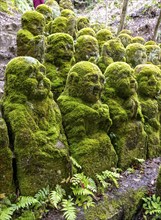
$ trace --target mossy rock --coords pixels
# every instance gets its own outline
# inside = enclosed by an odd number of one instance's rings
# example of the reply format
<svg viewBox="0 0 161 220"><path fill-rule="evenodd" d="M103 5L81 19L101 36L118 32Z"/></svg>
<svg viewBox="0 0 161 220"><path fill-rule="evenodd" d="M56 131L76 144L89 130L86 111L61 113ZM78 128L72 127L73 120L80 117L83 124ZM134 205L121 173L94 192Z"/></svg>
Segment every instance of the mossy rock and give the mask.
<svg viewBox="0 0 161 220"><path fill-rule="evenodd" d="M6 79L4 100L3 102L4 116L10 129L10 133L12 137L12 141L17 169L17 178L19 189L22 195L33 195L40 189L48 185L52 188L62 180L62 178L66 178L69 174L69 164L67 143L66 138L63 132L61 114L57 104L54 102L52 94L50 90L50 80L45 77L45 67L32 57L16 57L7 64L5 75Z"/></svg>
<svg viewBox="0 0 161 220"><path fill-rule="evenodd" d="M156 42L151 40L146 42L145 41L145 46L150 45L156 45Z"/></svg>
<svg viewBox="0 0 161 220"><path fill-rule="evenodd" d="M132 34L131 30L125 29L121 30L119 33L119 35L122 34L127 34L131 36L132 36Z"/></svg>
<svg viewBox="0 0 161 220"><path fill-rule="evenodd" d="M60 16L58 17L56 17L53 21L49 22L48 27L48 31L50 35L56 33L67 33L68 31L68 19L66 17Z"/></svg>
<svg viewBox="0 0 161 220"><path fill-rule="evenodd" d="M131 43L133 44L129 44L126 48L126 62L131 65L131 67L135 68L137 65L141 64L145 64L147 61L146 49L144 45L137 43Z"/></svg>
<svg viewBox="0 0 161 220"><path fill-rule="evenodd" d="M61 12L61 16L65 17L69 18L68 17L72 16L76 16L73 10L67 9L63 9Z"/></svg>
<svg viewBox="0 0 161 220"><path fill-rule="evenodd" d="M95 173L99 173L104 170L109 169L117 164L117 156L109 138L107 134L108 129L111 125L111 119L110 119L108 106L101 103L99 99L100 99L100 93L103 88L104 81L104 77L99 68L94 64L90 62L86 61L82 61L75 64L70 70L67 78L67 82L63 93L59 96L58 101L59 106L61 110L63 118L63 123L70 147L71 154L78 162L82 166L83 172L87 175L91 177L96 178Z"/></svg>
<svg viewBox="0 0 161 220"><path fill-rule="evenodd" d="M137 212L141 202L142 198L145 196L146 190L142 188L140 188L136 190L130 190L125 193L114 195L117 196L113 198L105 196L102 201L93 207L91 207L86 210L85 211L85 219L88 220L120 220L124 219L125 220L129 220L133 219L133 218Z"/></svg>
<svg viewBox="0 0 161 220"><path fill-rule="evenodd" d="M75 51L74 55L76 62L83 61L87 61L96 62L97 59L99 55L99 48L97 39L95 37L88 35L83 35L79 37L78 37L75 44Z"/></svg>

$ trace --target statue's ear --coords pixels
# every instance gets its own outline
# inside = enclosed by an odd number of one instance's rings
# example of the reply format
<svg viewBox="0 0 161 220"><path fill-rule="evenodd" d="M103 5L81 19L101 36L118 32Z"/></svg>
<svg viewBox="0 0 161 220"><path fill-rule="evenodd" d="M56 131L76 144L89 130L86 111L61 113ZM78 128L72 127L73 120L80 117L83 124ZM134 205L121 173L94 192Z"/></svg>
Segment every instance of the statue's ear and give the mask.
<svg viewBox="0 0 161 220"><path fill-rule="evenodd" d="M67 81L68 81L68 84L73 85L78 83L79 81L79 77L77 73L76 72L72 72L70 73L69 73Z"/></svg>

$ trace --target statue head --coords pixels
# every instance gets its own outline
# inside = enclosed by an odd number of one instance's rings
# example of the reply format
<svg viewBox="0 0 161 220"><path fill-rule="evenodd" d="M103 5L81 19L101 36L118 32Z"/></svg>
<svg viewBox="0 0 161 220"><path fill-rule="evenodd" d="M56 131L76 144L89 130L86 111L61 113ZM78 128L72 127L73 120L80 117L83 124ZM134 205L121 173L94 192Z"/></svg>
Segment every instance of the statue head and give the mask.
<svg viewBox="0 0 161 220"><path fill-rule="evenodd" d="M66 17L60 16L58 17L57 17L52 21L49 23L49 28L48 26L49 30L48 29L49 33L49 34L58 33L67 33L68 31L68 26L67 28L68 23L68 19Z"/></svg>
<svg viewBox="0 0 161 220"><path fill-rule="evenodd" d="M50 35L47 39L47 43L45 59L47 62L51 62L54 64L56 64L65 61L70 61L73 56L74 50L74 46L73 39L69 34L63 33L57 33Z"/></svg>
<svg viewBox="0 0 161 220"><path fill-rule="evenodd" d="M53 16L52 18L52 11L50 7L44 4L41 4L37 6L36 11L42 14L45 18L46 23L47 23L52 20Z"/></svg>
<svg viewBox="0 0 161 220"><path fill-rule="evenodd" d="M22 29L25 29L32 33L34 36L38 35L42 35L44 31L45 24L45 20L44 16L40 13L36 11L29 11L25 12L22 16L21 21L22 25Z"/></svg>
<svg viewBox="0 0 161 220"><path fill-rule="evenodd" d="M79 37L78 37L75 44L75 55L74 55L77 62L82 61L90 61L95 62L99 55L99 49L98 42L96 38L89 35L83 35Z"/></svg>
<svg viewBox="0 0 161 220"><path fill-rule="evenodd" d="M161 70L156 66L152 64L141 64L143 65L138 65L135 69L135 73L138 84L138 91L139 95L145 97L154 98L158 95L160 94L161 86Z"/></svg>
<svg viewBox="0 0 161 220"><path fill-rule="evenodd" d="M105 73L105 82L106 80L105 86L106 88L110 88L114 89L115 92L118 97L126 99L133 95L135 92L136 94L137 86L137 82L136 82L133 69L126 63L124 62L114 62L107 67Z"/></svg>
<svg viewBox="0 0 161 220"><path fill-rule="evenodd" d="M27 100L40 100L44 99L49 95L50 91L50 80L45 77L45 67L36 59L32 57L28 57L23 56L25 57L17 57L11 60L7 65L5 74L6 80L5 89L5 93L8 97L13 95L17 97L22 95L22 96L26 97Z"/></svg>
<svg viewBox="0 0 161 220"><path fill-rule="evenodd" d="M149 62L150 62L155 65L160 65L161 63L161 48L157 45L146 45L145 48L146 46L147 60Z"/></svg>
<svg viewBox="0 0 161 220"><path fill-rule="evenodd" d="M65 90L65 94L67 94L74 97L79 98L88 103L96 103L100 98L101 92L104 86L104 77L101 71L98 67L98 66L90 62L86 61L83 61L76 63L71 69L68 74Z"/></svg>
<svg viewBox="0 0 161 220"><path fill-rule="evenodd" d="M144 45L137 43L132 43L134 44L129 44L126 48L126 62L132 66L130 67L134 67L133 68L140 64L145 64L147 61L146 49Z"/></svg>

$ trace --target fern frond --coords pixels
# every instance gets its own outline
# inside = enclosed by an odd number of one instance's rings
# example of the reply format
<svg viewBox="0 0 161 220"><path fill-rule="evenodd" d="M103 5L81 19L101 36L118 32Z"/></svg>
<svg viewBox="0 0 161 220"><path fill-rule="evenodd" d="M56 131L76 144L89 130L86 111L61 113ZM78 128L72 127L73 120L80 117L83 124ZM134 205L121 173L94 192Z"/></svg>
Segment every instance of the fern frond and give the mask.
<svg viewBox="0 0 161 220"><path fill-rule="evenodd" d="M76 209L73 202L72 203L72 199L67 199L69 200L63 199L62 202L62 208L63 206L62 211L64 212L63 216L64 216L66 220L75 220L76 218Z"/></svg>
<svg viewBox="0 0 161 220"><path fill-rule="evenodd" d="M75 159L71 156L70 155L70 159L73 165L77 168L82 169L82 168Z"/></svg>
<svg viewBox="0 0 161 220"><path fill-rule="evenodd" d="M47 187L40 190L35 194L34 198L41 202L41 201L45 201L49 195L50 191L49 190L49 186L47 186Z"/></svg>
<svg viewBox="0 0 161 220"><path fill-rule="evenodd" d="M54 190L52 191L51 192L49 196L51 203L55 206L53 207L58 208L58 206L57 206L59 202L61 202L62 199L65 194L65 190L61 188L61 186L60 185L56 185L55 192Z"/></svg>
<svg viewBox="0 0 161 220"><path fill-rule="evenodd" d="M2 209L0 209L0 219L3 220L8 220L12 219L12 216L13 214L16 209L16 207L6 207Z"/></svg>
<svg viewBox="0 0 161 220"><path fill-rule="evenodd" d="M33 206L39 203L39 201L33 197L29 196L21 196L20 195L19 200L16 205L17 205L17 209L23 208L21 209L27 208L28 210L29 206L33 205L31 206Z"/></svg>

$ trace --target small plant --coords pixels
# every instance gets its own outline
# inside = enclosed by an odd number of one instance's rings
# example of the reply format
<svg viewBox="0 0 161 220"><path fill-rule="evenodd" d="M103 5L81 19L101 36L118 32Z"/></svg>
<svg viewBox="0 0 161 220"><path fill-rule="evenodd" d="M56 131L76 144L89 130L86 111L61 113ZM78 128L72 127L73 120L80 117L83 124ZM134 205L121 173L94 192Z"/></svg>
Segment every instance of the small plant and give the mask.
<svg viewBox="0 0 161 220"><path fill-rule="evenodd" d="M149 216L153 217L152 218L152 220L154 220L161 219L161 199L160 197L155 195L154 193L151 197L149 197L143 198L144 203L143 204L143 208L145 211L145 213L144 218L147 219L146 217Z"/></svg>
<svg viewBox="0 0 161 220"><path fill-rule="evenodd" d="M120 174L115 171L114 172L107 170L105 171L103 171L102 174L96 174L96 176L99 181L101 185L99 188L99 191L102 193L104 193L105 189L106 189L113 184L118 188L119 187L118 180L120 176Z"/></svg>

